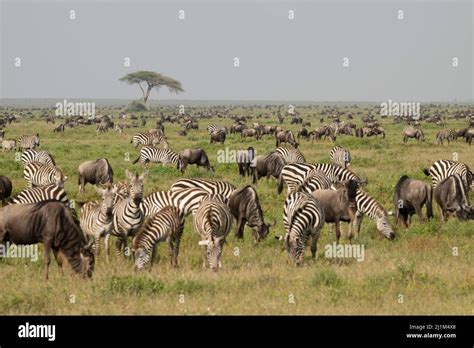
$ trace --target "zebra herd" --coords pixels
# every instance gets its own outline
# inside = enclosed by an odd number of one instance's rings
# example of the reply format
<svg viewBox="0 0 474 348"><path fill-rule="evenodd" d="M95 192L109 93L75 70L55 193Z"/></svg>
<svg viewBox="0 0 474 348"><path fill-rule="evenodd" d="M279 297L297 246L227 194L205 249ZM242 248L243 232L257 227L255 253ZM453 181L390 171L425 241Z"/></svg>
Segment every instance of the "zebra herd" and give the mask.
<svg viewBox="0 0 474 348"><path fill-rule="evenodd" d="M79 193L84 193L86 184L90 182L101 199L85 202L77 202L80 206L79 226L87 238L94 255L98 255L102 239L108 261L110 252L110 238L115 237L117 253L125 257L133 256L135 270L139 271L152 265L157 245L165 240L168 245L171 265L177 268L180 244L187 217L192 214L194 229L199 237L198 245L203 247L205 264L214 272L220 268L224 245L234 222L236 223L236 238L242 238L245 224L251 228L254 241L259 242L268 236L272 224L266 223L256 188L249 185L239 188L227 181L190 178L177 179L166 191L154 191L145 196L145 184L148 174L147 168L141 175L125 170L126 180L114 183L112 167L106 158L84 161L78 167ZM309 243L313 260L317 252L317 243L325 223L335 223L337 242L340 236L339 221L349 222L349 241L355 231L355 239L359 238L363 217L367 216L375 222L376 229L389 240L395 239L395 232L389 220L390 215L379 202L364 190L369 181L361 179L353 170L351 152L339 144L329 151L330 163L308 163L302 152L296 148L297 144L292 133L280 131L276 149L264 155L255 156L253 147L241 151L236 161L242 176L253 176L253 185L258 185L258 179L274 177L277 184L277 193L281 194L286 185L286 196L283 207L284 236L278 236L291 261L298 265L304 264L304 247ZM9 200L8 204L35 204L46 201L60 201L76 215L75 208L64 189L64 183L68 178L58 166L50 152L35 150L40 143L39 134L19 137L18 144L23 150L20 160L24 167L23 174L27 187ZM435 197L445 215L452 211L467 210L466 218L473 215L468 196L473 179L473 173L466 164L447 160L438 160L423 172L431 177ZM139 156L133 163L147 167L151 163L171 163L183 174L188 163L211 167L204 149L187 149L180 154L171 150L164 134L159 128L147 133L136 133L130 142L135 148L141 146ZM211 124L207 129L212 139L227 134L227 128ZM404 129L404 136L425 139L421 130L413 127ZM451 132L439 132L440 137L451 139ZM460 198L454 201L450 195L453 190ZM458 203L463 206L452 206Z"/></svg>

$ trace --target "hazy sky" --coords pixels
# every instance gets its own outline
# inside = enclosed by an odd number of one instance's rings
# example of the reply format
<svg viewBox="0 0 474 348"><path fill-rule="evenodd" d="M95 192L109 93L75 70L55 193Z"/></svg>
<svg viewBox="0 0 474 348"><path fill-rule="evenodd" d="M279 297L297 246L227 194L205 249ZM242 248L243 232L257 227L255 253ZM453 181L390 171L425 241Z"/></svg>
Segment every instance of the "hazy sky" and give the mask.
<svg viewBox="0 0 474 348"><path fill-rule="evenodd" d="M152 92L151 99L223 99L340 101L382 101L390 99L401 101L432 101L473 100L473 2L468 1L212 1L47 1L0 0L1 6L1 62L1 98L117 98L136 99L141 95L138 87L122 83L117 80L127 73L139 70L153 70L180 80L186 92L176 96L164 89ZM131 57L131 68L124 67L124 57ZM69 10L76 10L76 20L69 20ZM404 20L397 20L397 10L404 10ZM459 57L459 67L452 67L452 57ZM185 20L179 20L177 12L185 10ZM343 68L343 57L349 57L349 67ZM21 67L15 67L15 57L21 57ZM239 57L240 67L234 67L233 57ZM296 14L292 21L288 17L290 9Z"/></svg>

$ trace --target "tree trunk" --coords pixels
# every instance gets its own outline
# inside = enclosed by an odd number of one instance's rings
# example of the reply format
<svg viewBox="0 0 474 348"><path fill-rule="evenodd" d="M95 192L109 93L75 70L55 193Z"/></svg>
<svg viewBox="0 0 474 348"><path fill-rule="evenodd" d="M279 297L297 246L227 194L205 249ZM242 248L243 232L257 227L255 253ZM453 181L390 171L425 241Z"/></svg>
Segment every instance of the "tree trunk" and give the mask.
<svg viewBox="0 0 474 348"><path fill-rule="evenodd" d="M148 85L147 91L146 92L144 96L144 103L146 104L149 97L150 93L153 88L153 86L152 85Z"/></svg>

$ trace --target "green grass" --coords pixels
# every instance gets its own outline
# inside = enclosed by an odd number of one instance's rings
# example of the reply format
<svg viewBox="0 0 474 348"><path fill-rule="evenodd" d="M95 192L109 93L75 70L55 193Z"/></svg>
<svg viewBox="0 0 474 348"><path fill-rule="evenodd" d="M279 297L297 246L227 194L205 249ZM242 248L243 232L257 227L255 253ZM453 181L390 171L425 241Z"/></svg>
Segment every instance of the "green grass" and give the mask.
<svg viewBox="0 0 474 348"><path fill-rule="evenodd" d="M389 241L378 233L372 220L365 216L359 241L365 248L365 261L325 259L323 247L336 241L333 225L324 226L318 245L318 258L313 262L307 249L305 264L298 268L293 265L274 236L284 234L282 219L284 195L277 195L275 181L262 179L256 186L267 222L276 219L277 223L266 240L255 246L247 228L244 241L234 240L234 229L227 239L223 254L223 269L216 274L202 268L202 251L197 243L199 239L192 227L192 216L187 218L179 258L180 267L176 270L170 266L166 244L158 245L159 263L139 274L133 273L133 262L112 255L108 264L103 253L98 256L93 280L81 280L68 269L61 277L53 260L49 282L44 281L42 257L36 264L25 260L0 260L2 292L0 308L2 314L259 314L474 314L474 259L472 251L473 223L452 219L445 223L441 221L438 209L434 208L435 218L420 225L415 217L410 229L396 228L397 239ZM339 137L336 143L350 148L353 161L351 167L360 176L369 180L366 190L388 210L392 209L393 188L402 174L428 182L421 169L442 158L451 159L456 151L460 160L474 168L474 150L461 141L438 147L433 142L439 126L422 123L428 141L421 143L410 142L404 146L401 135L403 124L393 124L390 118L381 121L387 133L386 139ZM6 138L16 138L23 134L41 133L41 148L54 154L58 166L70 177L64 186L71 199L85 201L99 198L89 184L84 195L78 193L76 169L82 161L104 157L108 158L114 170L116 182L125 179L125 169L141 172L142 168L131 164L140 152L129 143L133 132L147 130L156 120L150 120L149 127L125 130L122 136L113 131L99 135L93 127L82 126L76 129L67 129L64 134L52 133L52 126L36 118L6 126ZM238 177L237 165L216 163L217 151L226 147L234 151L253 145L261 155L275 148L274 139L268 136L258 142L235 135L229 135L225 145L209 144L206 126L211 123L230 126L233 120L214 118L199 121L200 130L191 130L186 138L177 136L179 125L164 124L171 148L178 152L186 148L204 147L217 172L208 174L203 168L188 167L185 177L219 178L228 180L240 187L251 183L250 179ZM174 166L150 165L150 173L145 185L145 193L166 189L181 176ZM15 194L25 187L21 163L15 161L15 153L0 152L0 174L12 178ZM301 140L301 149L308 162L328 161L332 143L324 141L312 143ZM312 128L319 126L319 115L308 118L309 109L301 109L303 118L312 120ZM463 128L466 121L449 121L448 127ZM258 119L263 124L275 124L276 117ZM296 132L299 127L286 122L283 126ZM249 110L235 109L232 114L250 114ZM253 114L268 113L267 109L254 109ZM361 111L365 115L367 110L346 108L354 113ZM404 303L397 302L401 293ZM106 112L118 115L115 109ZM454 247L459 253L453 256Z"/></svg>

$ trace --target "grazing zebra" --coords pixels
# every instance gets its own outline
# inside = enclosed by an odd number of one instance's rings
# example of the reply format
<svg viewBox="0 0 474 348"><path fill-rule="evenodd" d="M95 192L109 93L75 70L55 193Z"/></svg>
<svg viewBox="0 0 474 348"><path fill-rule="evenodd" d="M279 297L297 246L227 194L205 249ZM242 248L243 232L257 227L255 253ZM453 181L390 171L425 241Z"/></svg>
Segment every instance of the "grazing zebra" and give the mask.
<svg viewBox="0 0 474 348"><path fill-rule="evenodd" d="M422 169L426 176L431 176L432 180L433 188L435 189L439 183L448 177L455 174L459 174L463 180L465 187L465 189L469 191L471 186L473 182L473 173L466 164L449 160L438 160L429 168Z"/></svg>
<svg viewBox="0 0 474 348"><path fill-rule="evenodd" d="M177 268L180 241L184 227L184 215L182 211L175 207L167 206L152 216L137 234L133 240L132 245L135 257L135 271L141 271L148 262L151 267L154 254L157 243L164 240L168 242L171 265Z"/></svg>
<svg viewBox="0 0 474 348"><path fill-rule="evenodd" d="M362 181L358 176L346 168L343 168L337 165L324 163L311 164L307 163L292 163L284 166L281 172L280 180L280 184L278 188L278 193L281 193L283 188L283 182L287 185L290 191L290 186L301 185L307 176L307 171L316 169L322 171L329 179L333 183L341 182L350 180L354 180L360 184L358 185L363 185L367 184L367 180Z"/></svg>
<svg viewBox="0 0 474 348"><path fill-rule="evenodd" d="M287 147L279 146L275 151L283 160L285 164L292 163L306 163L305 158L303 154L297 149L292 147Z"/></svg>
<svg viewBox="0 0 474 348"><path fill-rule="evenodd" d="M351 158L350 151L341 146L336 146L331 149L330 154L330 159L332 163L341 167L346 168L350 166Z"/></svg>
<svg viewBox="0 0 474 348"><path fill-rule="evenodd" d="M209 134L216 133L220 131L224 131L227 135L227 128L223 126L220 126L212 124L207 127L207 130Z"/></svg>
<svg viewBox="0 0 474 348"><path fill-rule="evenodd" d="M317 250L317 243L320 233L325 221L325 214L318 201L308 194L301 192L295 192L289 194L285 200L283 221L285 226L286 234L283 239L285 248L291 260L298 266L302 264L304 260L304 251L307 240L311 236L311 248L312 258L315 258Z"/></svg>
<svg viewBox="0 0 474 348"><path fill-rule="evenodd" d="M94 186L95 190L101 195L102 199L101 201L93 201L85 203L81 208L80 225L84 233L93 237L94 241L92 248L94 255L98 255L99 243L101 237L103 237L109 233L112 227L112 220L113 205L117 188L113 188L110 186L104 189Z"/></svg>
<svg viewBox="0 0 474 348"><path fill-rule="evenodd" d="M63 188L58 186L54 184L44 186L25 189L12 198L12 204L29 204L36 203L48 200L55 200L59 201L63 203L69 207L71 206L69 199L66 193Z"/></svg>
<svg viewBox="0 0 474 348"><path fill-rule="evenodd" d="M456 133L453 129L442 129L444 130L440 130L436 135L436 139L438 146L439 144L444 145L444 140L446 139L449 145L450 143L450 142L454 140Z"/></svg>
<svg viewBox="0 0 474 348"><path fill-rule="evenodd" d="M46 151L37 151L33 149L29 149L29 150L24 151L21 156L21 160L23 164L24 165L25 165L30 162L38 162L51 165L55 165L55 162L53 157Z"/></svg>
<svg viewBox="0 0 474 348"><path fill-rule="evenodd" d="M54 184L60 187L64 187L64 182L68 177L63 175L62 171L57 167L53 165L46 164L38 162L30 162L25 165L24 172L24 178L27 183L27 187L29 188Z"/></svg>
<svg viewBox="0 0 474 348"><path fill-rule="evenodd" d="M40 145L40 140L38 132L36 135L29 136L27 135L23 135L19 137L17 142L22 150L29 149L33 149L38 146Z"/></svg>
<svg viewBox="0 0 474 348"><path fill-rule="evenodd" d="M156 163L170 163L175 164L177 169L183 173L184 169L183 163L179 155L179 154L168 149L158 149L154 147L150 146L144 146L140 151L140 156L132 163L135 164L138 162L141 164L148 165L149 162Z"/></svg>
<svg viewBox="0 0 474 348"><path fill-rule="evenodd" d="M178 208L183 212L185 216L199 208L202 198L210 194L207 191L196 188L187 188L173 191L160 191L154 192L145 197L140 205L140 209L145 217L153 216L166 206L172 206Z"/></svg>
<svg viewBox="0 0 474 348"><path fill-rule="evenodd" d="M198 244L204 246L204 268L206 265L206 260L213 272L217 272L218 267L221 267L221 260L222 248L226 238L230 231L233 219L233 217L226 203L227 199L223 196L219 195L209 195L203 199L201 204L195 213L193 221L195 230L199 233L201 240Z"/></svg>
<svg viewBox="0 0 474 348"><path fill-rule="evenodd" d="M144 184L144 180L148 174L145 172L139 176L138 174L133 174L126 170L125 173L129 179L128 190L129 193L127 197L119 200L114 204L113 211L113 223L111 233L106 235L105 240L105 249L108 256L109 250L108 242L111 235L117 237L116 246L119 255L123 249L125 257L129 255L127 245L127 240L128 236L132 236L137 232L141 225L144 218L140 208L140 204L143 198Z"/></svg>
<svg viewBox="0 0 474 348"><path fill-rule="evenodd" d="M169 145L167 141L165 136L163 134L153 133L147 132L149 133L136 133L133 137L131 141L131 142L135 148L141 145L147 146L152 145L152 146L161 145L166 149L168 149Z"/></svg>
<svg viewBox="0 0 474 348"><path fill-rule="evenodd" d="M222 195L228 199L232 193L236 188L235 186L226 181L218 181L198 179L181 179L172 184L170 191L176 191L182 189L197 188L205 191L209 194L217 194Z"/></svg>
<svg viewBox="0 0 474 348"><path fill-rule="evenodd" d="M360 232L360 228L364 214L370 218L375 221L378 231L382 234L389 239L393 240L395 237L393 230L388 220L388 215L386 211L381 204L376 201L377 200L360 189L357 189L357 192L355 200L356 204L356 212L355 214L356 218L354 222L355 228L356 239L358 239ZM351 230L350 237L352 236L352 226L350 226Z"/></svg>

